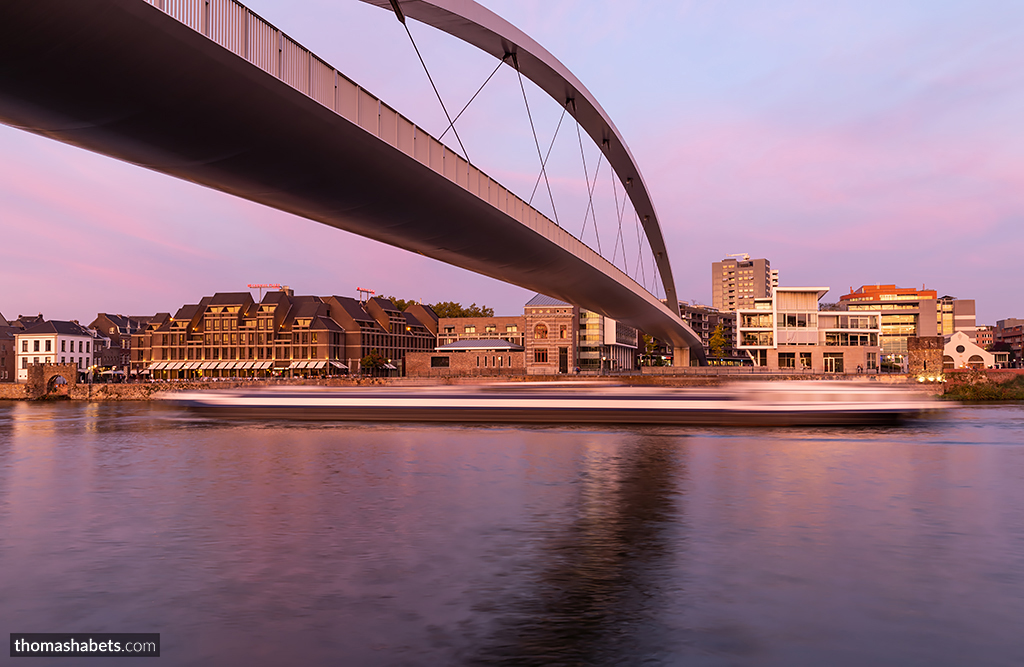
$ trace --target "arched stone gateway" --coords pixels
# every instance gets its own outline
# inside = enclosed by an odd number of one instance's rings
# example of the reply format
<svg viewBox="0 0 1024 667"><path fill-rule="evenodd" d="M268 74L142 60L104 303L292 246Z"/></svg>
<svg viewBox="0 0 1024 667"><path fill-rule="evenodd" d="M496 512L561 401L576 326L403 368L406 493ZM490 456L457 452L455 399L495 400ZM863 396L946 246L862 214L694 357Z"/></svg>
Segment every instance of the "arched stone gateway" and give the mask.
<svg viewBox="0 0 1024 667"><path fill-rule="evenodd" d="M74 364L33 364L28 367L27 392L31 398L37 398L52 393L67 394L73 386L77 384L78 378L78 367ZM58 381L59 377L63 382Z"/></svg>

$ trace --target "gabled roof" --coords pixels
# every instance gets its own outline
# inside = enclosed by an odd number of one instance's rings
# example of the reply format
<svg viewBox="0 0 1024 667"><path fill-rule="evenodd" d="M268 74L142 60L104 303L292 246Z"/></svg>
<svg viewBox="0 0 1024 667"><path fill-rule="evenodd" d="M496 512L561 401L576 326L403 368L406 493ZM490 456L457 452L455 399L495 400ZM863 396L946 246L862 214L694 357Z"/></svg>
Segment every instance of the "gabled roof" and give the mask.
<svg viewBox="0 0 1024 667"><path fill-rule="evenodd" d="M289 298L287 294L283 291L275 291L266 293L260 303L263 304L279 304L283 301L287 301Z"/></svg>
<svg viewBox="0 0 1024 667"><path fill-rule="evenodd" d="M336 300L345 310L347 314L355 320L360 321L377 321L370 314L365 311L359 301L350 297L336 296L331 297Z"/></svg>
<svg viewBox="0 0 1024 667"><path fill-rule="evenodd" d="M224 293L215 293L208 304L212 305L247 305L253 301L251 293L247 292L228 292Z"/></svg>
<svg viewBox="0 0 1024 667"><path fill-rule="evenodd" d="M180 307L174 316L175 320L191 319L199 310L199 304L188 304Z"/></svg>
<svg viewBox="0 0 1024 667"><path fill-rule="evenodd" d="M301 300L294 304L289 314L289 319L300 318L309 318L317 316L324 309L323 304L318 297L313 297L317 301L305 300Z"/></svg>
<svg viewBox="0 0 1024 667"><path fill-rule="evenodd" d="M92 337L92 334L84 327L74 322L66 321L48 320L27 328L20 333L24 335L56 334L63 335L75 335Z"/></svg>
<svg viewBox="0 0 1024 667"><path fill-rule="evenodd" d="M332 319L325 316L318 316L311 322L310 329L321 330L325 330L344 333L345 329Z"/></svg>
<svg viewBox="0 0 1024 667"><path fill-rule="evenodd" d="M571 306L573 305L564 301L540 294L537 294L526 303L526 307L547 306Z"/></svg>
<svg viewBox="0 0 1024 667"><path fill-rule="evenodd" d="M374 303L386 311L393 312L402 312L390 299L379 297L373 297L369 300Z"/></svg>
<svg viewBox="0 0 1024 667"><path fill-rule="evenodd" d="M421 327L425 329L428 329L427 325L419 320L418 318L411 313L406 311L407 312L402 312L408 326L414 326Z"/></svg>

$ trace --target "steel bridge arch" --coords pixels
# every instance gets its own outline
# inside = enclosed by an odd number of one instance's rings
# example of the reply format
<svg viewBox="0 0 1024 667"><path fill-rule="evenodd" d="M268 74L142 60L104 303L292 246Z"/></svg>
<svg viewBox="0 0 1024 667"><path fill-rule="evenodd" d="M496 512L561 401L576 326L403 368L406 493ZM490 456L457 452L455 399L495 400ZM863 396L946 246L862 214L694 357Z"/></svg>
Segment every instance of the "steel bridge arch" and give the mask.
<svg viewBox="0 0 1024 667"><path fill-rule="evenodd" d="M87 3L68 3L64 0L35 0L29 3L0 3L0 21L9 31L0 48L0 122L268 206L580 305L671 342L677 349L676 364L705 358L700 338L670 308L611 263L386 104L236 0L91 0ZM327 262L339 256L339 248L317 248Z"/></svg>
<svg viewBox="0 0 1024 667"><path fill-rule="evenodd" d="M516 56L516 68L562 106L573 102L575 119L602 151L621 182L638 215L655 258L669 309L678 313L678 299L667 249L656 210L637 163L621 134L597 100L569 69L541 45L503 18L472 0L359 0L393 12L396 6L402 14L449 34L499 59Z"/></svg>

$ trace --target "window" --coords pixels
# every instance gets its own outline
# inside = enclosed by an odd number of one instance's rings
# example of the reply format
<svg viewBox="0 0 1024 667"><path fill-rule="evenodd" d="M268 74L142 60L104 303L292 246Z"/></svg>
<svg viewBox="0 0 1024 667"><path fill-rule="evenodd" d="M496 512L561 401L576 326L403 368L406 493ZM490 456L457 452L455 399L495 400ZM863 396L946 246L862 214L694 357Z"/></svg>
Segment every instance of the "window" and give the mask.
<svg viewBox="0 0 1024 667"><path fill-rule="evenodd" d="M78 352L81 353L83 352L83 341L78 341Z"/></svg>
<svg viewBox="0 0 1024 667"><path fill-rule="evenodd" d="M476 327L474 326L465 326L464 331L466 333L475 333L476 331Z"/></svg>
<svg viewBox="0 0 1024 667"><path fill-rule="evenodd" d="M34 340L33 343L33 351L35 352L39 352L40 350L40 341L38 340Z"/></svg>
<svg viewBox="0 0 1024 667"><path fill-rule="evenodd" d="M844 357L843 353L824 353L824 371L830 373L844 373Z"/></svg>
<svg viewBox="0 0 1024 667"><path fill-rule="evenodd" d="M517 325L506 325L505 329L507 333L513 332L517 332L518 330Z"/></svg>
<svg viewBox="0 0 1024 667"><path fill-rule="evenodd" d="M23 339L22 344L22 352L28 352L28 341Z"/></svg>
<svg viewBox="0 0 1024 667"><path fill-rule="evenodd" d="M812 369L812 353L802 352L798 354L800 354L800 367L803 369Z"/></svg>
<svg viewBox="0 0 1024 667"><path fill-rule="evenodd" d="M866 355L866 359L867 369L872 370L877 369L877 354L873 352L868 352Z"/></svg>
<svg viewBox="0 0 1024 667"><path fill-rule="evenodd" d="M442 357L438 356L439 357L431 357L431 364L430 364L432 368L450 368L450 358L446 356Z"/></svg>
<svg viewBox="0 0 1024 667"><path fill-rule="evenodd" d="M52 341L48 338L45 342L45 351L47 352L51 352L52 350Z"/></svg>
<svg viewBox="0 0 1024 667"><path fill-rule="evenodd" d="M780 369L793 369L796 367L795 358L796 357L795 353L778 353L778 365Z"/></svg>
<svg viewBox="0 0 1024 667"><path fill-rule="evenodd" d="M486 325L485 328L485 332L488 333L495 333L497 329L496 325Z"/></svg>
<svg viewBox="0 0 1024 667"><path fill-rule="evenodd" d="M534 352L534 363L548 363L548 353L547 349L535 349Z"/></svg>
<svg viewBox="0 0 1024 667"><path fill-rule="evenodd" d="M534 334L535 339L546 339L548 335L548 329L546 325L542 323L536 326Z"/></svg>
<svg viewBox="0 0 1024 667"><path fill-rule="evenodd" d="M66 351L66 340L61 340L61 351L64 352Z"/></svg>

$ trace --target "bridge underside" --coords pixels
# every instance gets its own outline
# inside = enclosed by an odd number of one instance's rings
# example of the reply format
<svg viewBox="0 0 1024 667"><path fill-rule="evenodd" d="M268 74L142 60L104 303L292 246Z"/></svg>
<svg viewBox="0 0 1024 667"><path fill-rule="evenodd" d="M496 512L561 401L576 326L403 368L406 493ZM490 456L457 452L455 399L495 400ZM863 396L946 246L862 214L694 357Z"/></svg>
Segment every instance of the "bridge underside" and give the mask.
<svg viewBox="0 0 1024 667"><path fill-rule="evenodd" d="M88 2L36 0L0 6L0 24L6 27L0 47L0 122L292 213L580 305L636 327L703 358L700 341L680 320L648 294L641 294L618 277L594 265L321 104L141 0L92 0ZM323 262L334 261L337 251L323 248Z"/></svg>

